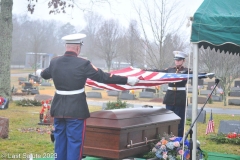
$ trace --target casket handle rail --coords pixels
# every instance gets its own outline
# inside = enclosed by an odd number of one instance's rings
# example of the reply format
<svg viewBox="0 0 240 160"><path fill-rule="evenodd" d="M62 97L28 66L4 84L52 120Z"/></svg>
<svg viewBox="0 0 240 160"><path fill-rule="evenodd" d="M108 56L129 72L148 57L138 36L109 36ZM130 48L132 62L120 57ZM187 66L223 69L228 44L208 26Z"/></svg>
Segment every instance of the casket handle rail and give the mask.
<svg viewBox="0 0 240 160"><path fill-rule="evenodd" d="M159 139L154 139L148 140L146 136L145 139L145 141L136 143L134 143L134 145L132 140L130 140L130 144L127 145L127 148L131 148L135 146L142 145L146 144L144 145L146 145L150 142L154 142L158 140Z"/></svg>

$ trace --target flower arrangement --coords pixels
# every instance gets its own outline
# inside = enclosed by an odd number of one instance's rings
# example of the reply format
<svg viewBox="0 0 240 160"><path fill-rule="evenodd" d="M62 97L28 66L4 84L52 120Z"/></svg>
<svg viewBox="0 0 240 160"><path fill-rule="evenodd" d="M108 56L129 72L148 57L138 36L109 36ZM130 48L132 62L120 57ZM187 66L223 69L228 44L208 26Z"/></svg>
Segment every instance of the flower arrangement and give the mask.
<svg viewBox="0 0 240 160"><path fill-rule="evenodd" d="M235 132L230 132L232 133L224 134L223 133L210 135L211 136L206 139L208 139L216 142L217 143L222 143L220 144L226 143L238 145L240 144L240 134L239 134Z"/></svg>
<svg viewBox="0 0 240 160"><path fill-rule="evenodd" d="M210 94L208 96L209 97L209 100L208 101L209 104L212 104L213 103L212 96L210 96ZM210 97L209 96L210 96Z"/></svg>
<svg viewBox="0 0 240 160"><path fill-rule="evenodd" d="M184 150L183 147L180 143L182 139L182 137L176 137L172 135L168 135L166 134L155 144L154 144L152 149L148 155L144 157L151 158L157 157L158 159L165 160L180 160L183 156L183 160L187 160L190 158L189 141L187 140L185 140L184 145ZM207 157L207 153L201 150L198 143L197 154L197 160L202 160Z"/></svg>

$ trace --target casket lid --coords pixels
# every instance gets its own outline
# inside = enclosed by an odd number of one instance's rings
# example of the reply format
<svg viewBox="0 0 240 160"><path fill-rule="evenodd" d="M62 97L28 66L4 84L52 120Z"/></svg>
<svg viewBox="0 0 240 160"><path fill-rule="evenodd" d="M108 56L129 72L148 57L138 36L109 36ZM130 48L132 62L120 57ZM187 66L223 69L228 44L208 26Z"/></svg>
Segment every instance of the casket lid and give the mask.
<svg viewBox="0 0 240 160"><path fill-rule="evenodd" d="M162 123L170 121L177 121L181 119L176 115L176 114L171 111L164 108L132 108L122 109L106 110L93 112L90 114L90 118L87 119L87 126L91 126L111 128L127 128L135 126L140 126L150 124Z"/></svg>

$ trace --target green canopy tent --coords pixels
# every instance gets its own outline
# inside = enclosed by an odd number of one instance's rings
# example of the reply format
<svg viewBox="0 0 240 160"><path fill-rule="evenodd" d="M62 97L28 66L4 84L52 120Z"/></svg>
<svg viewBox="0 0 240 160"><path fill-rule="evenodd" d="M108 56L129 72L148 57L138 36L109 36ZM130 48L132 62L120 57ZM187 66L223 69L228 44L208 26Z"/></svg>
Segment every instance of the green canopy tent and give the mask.
<svg viewBox="0 0 240 160"><path fill-rule="evenodd" d="M240 54L240 0L204 0L201 5L195 13L193 17L192 29L191 40L192 43L198 43L199 47L203 46L205 48L210 47L211 49L215 48L215 50L221 50L219 51L229 52L233 54Z"/></svg>
<svg viewBox="0 0 240 160"><path fill-rule="evenodd" d="M196 119L197 115L197 95L198 79L197 75L198 71L198 49L203 46L205 49L209 46L212 49L218 50L231 54L237 54L240 56L240 0L204 0L200 7L198 8L193 17L192 21L192 25L191 42L193 46L193 90L192 107L193 105L192 114L192 120ZM196 142L197 138L196 129L196 125L194 125L193 130L193 155L192 159L196 159L195 155L196 151Z"/></svg>

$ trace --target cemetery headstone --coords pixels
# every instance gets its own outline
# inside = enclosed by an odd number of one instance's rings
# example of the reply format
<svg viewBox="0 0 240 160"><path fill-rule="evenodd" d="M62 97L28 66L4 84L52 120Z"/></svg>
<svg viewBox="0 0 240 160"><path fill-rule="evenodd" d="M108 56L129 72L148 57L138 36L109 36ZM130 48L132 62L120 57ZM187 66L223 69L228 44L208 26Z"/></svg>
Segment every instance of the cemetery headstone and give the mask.
<svg viewBox="0 0 240 160"><path fill-rule="evenodd" d="M152 92L140 92L139 94L139 98L154 98L154 93Z"/></svg>
<svg viewBox="0 0 240 160"><path fill-rule="evenodd" d="M8 138L9 128L9 119L8 118L0 117L0 138L4 138L2 139L7 138Z"/></svg>
<svg viewBox="0 0 240 160"><path fill-rule="evenodd" d="M208 82L207 90L213 90L211 89L215 86L215 82Z"/></svg>
<svg viewBox="0 0 240 160"><path fill-rule="evenodd" d="M41 94L37 94L36 96L35 94L34 100L41 101L39 102L43 101L50 100L54 97L53 96Z"/></svg>
<svg viewBox="0 0 240 160"><path fill-rule="evenodd" d="M152 88L145 88L143 92L151 92L156 93L156 90Z"/></svg>
<svg viewBox="0 0 240 160"><path fill-rule="evenodd" d="M240 97L240 92L236 91L231 91L229 94L229 96L236 97Z"/></svg>
<svg viewBox="0 0 240 160"><path fill-rule="evenodd" d="M124 90L122 91L120 92L122 93L129 93L129 90Z"/></svg>
<svg viewBox="0 0 240 160"><path fill-rule="evenodd" d="M235 81L234 83L234 87L240 87L240 81Z"/></svg>
<svg viewBox="0 0 240 160"><path fill-rule="evenodd" d="M103 89L95 87L92 87L92 90L103 90Z"/></svg>
<svg viewBox="0 0 240 160"><path fill-rule="evenodd" d="M202 110L202 112L200 113L201 109L198 109L198 113L196 114L199 114L200 112L199 118L198 116L197 122L206 123L206 110ZM188 108L187 111L187 119L192 119L192 108Z"/></svg>
<svg viewBox="0 0 240 160"><path fill-rule="evenodd" d="M236 105L240 106L240 99L228 99L228 105Z"/></svg>
<svg viewBox="0 0 240 160"><path fill-rule="evenodd" d="M87 92L86 95L88 98L102 98L102 96L100 92Z"/></svg>
<svg viewBox="0 0 240 160"><path fill-rule="evenodd" d="M33 89L31 90L30 91L31 95L34 95L39 94L39 90L37 89Z"/></svg>
<svg viewBox="0 0 240 160"><path fill-rule="evenodd" d="M212 91L213 90L200 90L200 95L209 95Z"/></svg>
<svg viewBox="0 0 240 160"><path fill-rule="evenodd" d="M220 123L219 127L218 134L223 133L223 134L227 134L231 132L238 132L239 135L240 131L240 121L232 120L221 120Z"/></svg>
<svg viewBox="0 0 240 160"><path fill-rule="evenodd" d="M198 96L198 104L204 104L206 101L206 97L202 97ZM190 103L192 103L192 97L190 97Z"/></svg>
<svg viewBox="0 0 240 160"><path fill-rule="evenodd" d="M202 79L198 79L198 84L199 86L203 86L204 84L204 80ZM191 86L193 82L193 81L191 78Z"/></svg>
<svg viewBox="0 0 240 160"><path fill-rule="evenodd" d="M41 86L51 86L51 83L47 82L43 82L42 81Z"/></svg>
<svg viewBox="0 0 240 160"><path fill-rule="evenodd" d="M135 100L135 98L136 100L135 95L127 93L122 93L119 98L123 100Z"/></svg>
<svg viewBox="0 0 240 160"><path fill-rule="evenodd" d="M213 101L222 102L222 96L212 95L211 97ZM208 96L207 95L207 97L208 97Z"/></svg>
<svg viewBox="0 0 240 160"><path fill-rule="evenodd" d="M118 96L119 95L119 91L107 91L108 96Z"/></svg>
<svg viewBox="0 0 240 160"><path fill-rule="evenodd" d="M21 77L18 78L19 85L24 84L22 83L27 82L27 78Z"/></svg>
<svg viewBox="0 0 240 160"><path fill-rule="evenodd" d="M240 92L240 87L233 87L232 86L231 91L236 92Z"/></svg>

